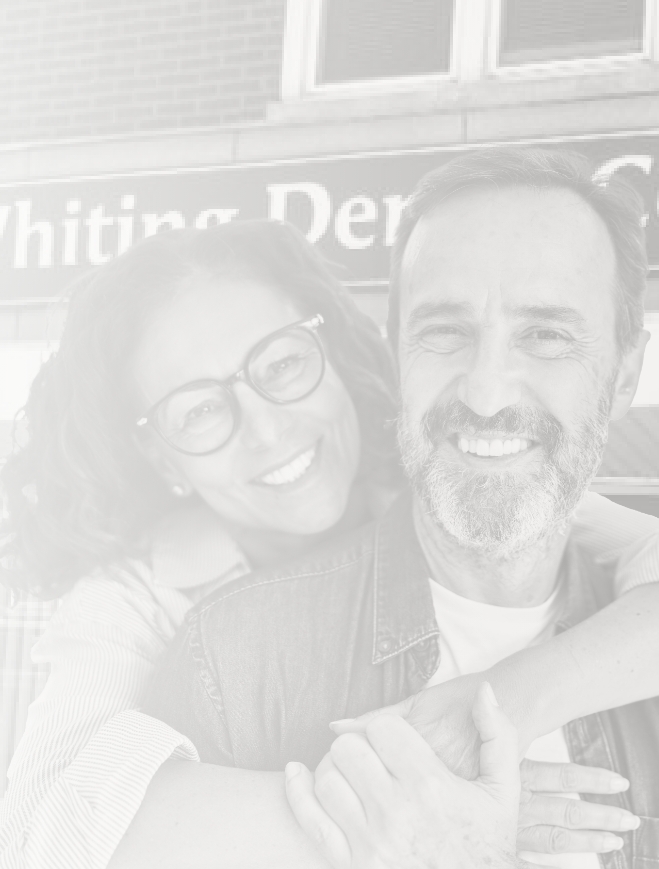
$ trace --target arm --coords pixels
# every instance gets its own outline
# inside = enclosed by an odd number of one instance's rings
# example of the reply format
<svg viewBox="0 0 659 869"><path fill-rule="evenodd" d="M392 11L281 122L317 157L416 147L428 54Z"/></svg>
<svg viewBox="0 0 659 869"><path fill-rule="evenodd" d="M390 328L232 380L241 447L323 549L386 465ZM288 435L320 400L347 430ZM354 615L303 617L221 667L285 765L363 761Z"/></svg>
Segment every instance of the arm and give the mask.
<svg viewBox="0 0 659 869"><path fill-rule="evenodd" d="M525 747L534 739L582 716L659 695L659 667L647 665L659 660L659 583L655 582L633 589L588 619L541 645L524 650L497 664L488 676L520 731L521 745Z"/></svg>
<svg viewBox="0 0 659 869"><path fill-rule="evenodd" d="M108 869L217 869L329 869L325 859L298 826L286 800L283 773L254 771L172 760L164 763L152 780L140 809L108 865Z"/></svg>
<svg viewBox="0 0 659 869"><path fill-rule="evenodd" d="M196 757L193 746L172 728L135 711L156 660L174 629L178 605L181 619L188 602L176 592L165 592L166 609L145 589L104 575L83 580L70 592L34 650L35 661L50 665L50 676L44 689L30 709L26 729L9 769L9 785L2 809L2 830L0 834L0 866L48 869L77 866L102 866L116 846L136 810L153 773L175 751L188 758Z"/></svg>
<svg viewBox="0 0 659 869"><path fill-rule="evenodd" d="M460 869L489 865L493 869L519 869L528 865L514 856L516 825L520 793L515 732L498 705L487 682L479 686L472 714L480 738L479 777L470 783L450 773L415 730L397 716L381 715L372 719L363 735L348 734L337 739L313 775L302 764L291 764L287 769L287 796L301 826L313 836L318 816L327 817L333 829L321 847L335 869L431 869L440 865Z"/></svg>

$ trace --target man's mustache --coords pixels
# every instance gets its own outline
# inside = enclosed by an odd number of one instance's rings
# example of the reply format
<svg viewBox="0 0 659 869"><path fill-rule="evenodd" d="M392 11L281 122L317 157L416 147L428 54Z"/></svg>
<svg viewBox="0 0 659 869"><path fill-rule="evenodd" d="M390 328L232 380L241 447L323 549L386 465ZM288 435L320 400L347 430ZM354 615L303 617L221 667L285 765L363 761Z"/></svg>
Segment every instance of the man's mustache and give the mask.
<svg viewBox="0 0 659 869"><path fill-rule="evenodd" d="M445 405L435 405L425 413L422 422L424 432L435 448L440 441L456 433L467 434L475 438L496 432L508 438L523 436L540 443L551 453L558 445L563 429L554 416L537 408L515 405L503 408L494 415L487 417L478 415L459 400L454 400Z"/></svg>

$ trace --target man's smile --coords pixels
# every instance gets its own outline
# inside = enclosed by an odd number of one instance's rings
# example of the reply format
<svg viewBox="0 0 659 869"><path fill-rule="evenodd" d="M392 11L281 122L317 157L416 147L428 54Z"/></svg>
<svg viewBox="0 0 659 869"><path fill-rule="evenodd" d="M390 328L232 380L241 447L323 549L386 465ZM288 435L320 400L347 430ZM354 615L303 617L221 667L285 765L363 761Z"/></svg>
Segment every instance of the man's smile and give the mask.
<svg viewBox="0 0 659 869"><path fill-rule="evenodd" d="M484 457L499 457L505 455L516 454L527 450L533 446L534 442L527 436L522 435L513 437L509 436L476 437L470 434L456 434L458 448L463 453L469 453Z"/></svg>

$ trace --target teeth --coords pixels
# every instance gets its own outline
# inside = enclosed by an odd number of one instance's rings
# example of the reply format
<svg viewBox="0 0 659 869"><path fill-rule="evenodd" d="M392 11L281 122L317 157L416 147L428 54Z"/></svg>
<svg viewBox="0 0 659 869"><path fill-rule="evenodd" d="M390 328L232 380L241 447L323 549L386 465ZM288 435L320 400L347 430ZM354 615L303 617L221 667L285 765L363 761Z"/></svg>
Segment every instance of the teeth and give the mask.
<svg viewBox="0 0 659 869"><path fill-rule="evenodd" d="M274 486L281 485L293 482L300 478L308 469L312 463L316 453L316 448L315 446L299 456L290 463L267 474L259 478L259 482Z"/></svg>
<svg viewBox="0 0 659 869"><path fill-rule="evenodd" d="M528 449L530 444L529 440L525 438L514 438L505 440L497 439L490 440L481 438L477 439L469 438L463 435L458 437L458 448L464 453L468 452L483 457L508 455L517 453Z"/></svg>

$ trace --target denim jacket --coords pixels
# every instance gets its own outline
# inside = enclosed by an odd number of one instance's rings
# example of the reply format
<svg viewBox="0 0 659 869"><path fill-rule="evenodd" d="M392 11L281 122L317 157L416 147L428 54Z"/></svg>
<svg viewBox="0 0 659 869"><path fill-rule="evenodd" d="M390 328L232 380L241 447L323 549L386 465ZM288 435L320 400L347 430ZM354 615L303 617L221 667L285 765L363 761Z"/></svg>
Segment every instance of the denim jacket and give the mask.
<svg viewBox="0 0 659 869"><path fill-rule="evenodd" d="M334 739L328 723L396 702L422 689L439 665L438 633L428 579L430 572L415 535L409 496L403 496L384 518L278 569L259 571L220 588L194 608L165 656L145 711L160 718L191 739L204 762L262 770L281 770L289 760L299 760L314 769ZM659 706L648 702L572 722L566 732L573 761L612 768L633 780L629 793L602 800L629 808L645 818L639 830L626 835L624 851L601 857L604 869L648 869L659 864L659 744ZM612 599L612 578L591 562L587 571L578 551L569 552L567 605L562 629L590 615Z"/></svg>

